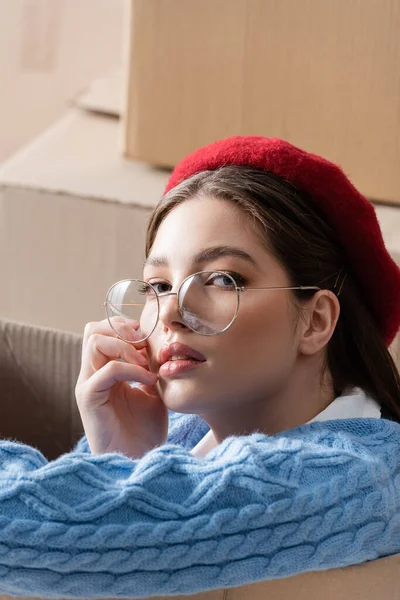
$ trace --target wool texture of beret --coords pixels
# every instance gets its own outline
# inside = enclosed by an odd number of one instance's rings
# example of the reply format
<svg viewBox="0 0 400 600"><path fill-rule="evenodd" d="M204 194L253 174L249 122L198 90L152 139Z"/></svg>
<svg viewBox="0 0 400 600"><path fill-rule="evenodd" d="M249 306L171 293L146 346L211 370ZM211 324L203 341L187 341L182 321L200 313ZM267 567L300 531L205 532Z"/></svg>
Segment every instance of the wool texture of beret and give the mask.
<svg viewBox="0 0 400 600"><path fill-rule="evenodd" d="M164 194L186 179L199 172L209 170L215 170L228 165L244 165L269 171L282 178L306 193L338 236L351 268L367 298L367 302L388 347L391 343L400 327L400 270L386 249L377 217L372 203L356 189L339 166L317 155L305 151L281 139L258 136L233 136L207 145L186 156L175 168L167 184Z"/></svg>

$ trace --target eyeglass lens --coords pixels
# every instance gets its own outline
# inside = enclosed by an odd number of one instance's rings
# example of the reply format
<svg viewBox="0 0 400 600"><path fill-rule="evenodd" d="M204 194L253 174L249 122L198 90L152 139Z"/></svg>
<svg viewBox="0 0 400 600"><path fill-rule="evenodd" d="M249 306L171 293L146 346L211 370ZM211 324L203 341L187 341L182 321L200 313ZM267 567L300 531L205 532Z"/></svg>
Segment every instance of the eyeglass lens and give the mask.
<svg viewBox="0 0 400 600"><path fill-rule="evenodd" d="M201 272L188 277L183 283L179 291L178 302L179 311L183 322L191 329L203 335L216 335L225 330L233 321L237 312L238 304L238 293L235 281L229 274L214 272ZM141 280L128 280L116 283L108 292L106 303L107 315L114 330L121 338L130 343L137 343L148 338L154 330L158 322L159 312L166 294L160 293L151 285ZM126 318L125 323L114 318L119 316Z"/></svg>

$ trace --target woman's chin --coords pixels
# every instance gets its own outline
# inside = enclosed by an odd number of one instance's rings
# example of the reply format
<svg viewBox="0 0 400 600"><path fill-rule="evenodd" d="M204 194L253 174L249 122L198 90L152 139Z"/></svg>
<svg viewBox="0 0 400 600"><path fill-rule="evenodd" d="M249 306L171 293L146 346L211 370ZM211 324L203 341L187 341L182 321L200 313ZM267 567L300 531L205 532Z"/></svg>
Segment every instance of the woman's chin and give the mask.
<svg viewBox="0 0 400 600"><path fill-rule="evenodd" d="M161 380L159 386L161 397L164 404L171 410L177 412L194 414L200 412L204 409L204 404L208 395L206 389L200 389L199 384L193 381L180 379L173 380Z"/></svg>

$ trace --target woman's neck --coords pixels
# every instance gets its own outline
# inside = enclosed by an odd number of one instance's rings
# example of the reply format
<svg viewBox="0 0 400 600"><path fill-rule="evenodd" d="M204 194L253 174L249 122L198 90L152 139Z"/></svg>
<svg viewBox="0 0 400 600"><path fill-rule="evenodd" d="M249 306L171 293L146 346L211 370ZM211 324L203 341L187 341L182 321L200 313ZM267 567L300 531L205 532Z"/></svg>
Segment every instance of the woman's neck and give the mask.
<svg viewBox="0 0 400 600"><path fill-rule="evenodd" d="M233 402L230 408L220 413L216 411L209 415L205 414L200 416L209 424L211 430L207 436L208 442L217 445L230 435L247 435L256 431L270 435L301 425L311 420L328 406L335 398L332 381L329 374L325 375L322 380L320 376L308 377L301 373L295 376L278 391L268 397L240 399L240 402Z"/></svg>

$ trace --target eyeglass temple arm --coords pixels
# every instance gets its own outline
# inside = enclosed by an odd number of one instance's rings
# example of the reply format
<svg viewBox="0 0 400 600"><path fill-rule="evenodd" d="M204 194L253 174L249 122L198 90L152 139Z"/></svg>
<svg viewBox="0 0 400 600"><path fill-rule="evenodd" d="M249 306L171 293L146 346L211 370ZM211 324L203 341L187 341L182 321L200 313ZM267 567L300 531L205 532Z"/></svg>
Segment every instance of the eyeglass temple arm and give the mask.
<svg viewBox="0 0 400 600"><path fill-rule="evenodd" d="M107 306L108 305L112 307L115 312L119 315L124 317L125 315L111 302L103 302L103 306ZM121 304L120 306L130 305L134 305L132 304Z"/></svg>
<svg viewBox="0 0 400 600"><path fill-rule="evenodd" d="M102 306L106 306L108 305L112 307L115 311L122 315L121 311L111 302L104 301ZM178 293L176 292L163 292L165 293L157 294L160 298L160 296L174 295L178 295ZM141 304L137 303L122 303L118 305L121 306L138 306Z"/></svg>
<svg viewBox="0 0 400 600"><path fill-rule="evenodd" d="M253 290L259 291L266 290L297 290L295 289L304 290L319 290L322 289L316 286L301 286L287 287L283 286L269 287L259 287L261 288L242 286L244 287L239 286L240 291Z"/></svg>

